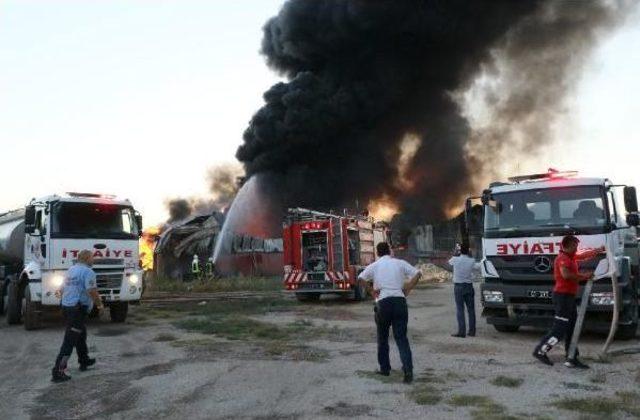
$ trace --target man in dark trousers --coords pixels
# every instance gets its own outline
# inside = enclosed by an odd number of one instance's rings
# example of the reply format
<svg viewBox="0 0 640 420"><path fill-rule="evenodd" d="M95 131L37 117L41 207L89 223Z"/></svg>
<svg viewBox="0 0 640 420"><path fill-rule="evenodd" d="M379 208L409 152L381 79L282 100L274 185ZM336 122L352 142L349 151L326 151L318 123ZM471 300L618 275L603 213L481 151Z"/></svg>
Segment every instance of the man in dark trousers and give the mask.
<svg viewBox="0 0 640 420"><path fill-rule="evenodd" d="M475 293L473 285L473 277L474 271L479 271L480 265L470 256L469 245L463 243L460 247L460 254L451 258L448 263L453 269L454 295L458 328L456 333L451 336L456 337L463 338L467 335L471 337L475 337L476 331L475 302ZM468 332L466 331L465 312L465 305L468 313Z"/></svg>
<svg viewBox="0 0 640 420"><path fill-rule="evenodd" d="M93 261L93 254L88 250L83 250L78 255L77 263L72 266L66 274L63 287L61 304L67 326L65 332L63 343L52 370L52 382L63 382L72 378L65 373L68 361L75 347L77 353L80 370L84 371L90 366L95 365L95 359L89 358L86 340L87 334L85 323L85 317L92 310L94 303L99 311L104 308L97 289L95 272L91 268Z"/></svg>
<svg viewBox="0 0 640 420"><path fill-rule="evenodd" d="M533 356L543 363L552 366L553 362L549 358L547 354L559 341L564 340L565 344L566 367L573 368L587 369L590 367L579 360L577 351L575 358L570 359L568 354L577 316L577 312L575 296L578 290L579 282L584 282L591 277L592 273L580 273L578 269L578 261L591 259L604 252L605 248L601 247L597 249L583 252L579 254L577 252L579 241L575 236L569 235L562 239L562 248L554 263L554 275L555 285L553 291L553 299L555 310L554 322L552 328L534 349Z"/></svg>
<svg viewBox="0 0 640 420"><path fill-rule="evenodd" d="M412 354L407 336L408 312L406 297L417 283L421 275L420 271L405 261L391 257L389 243L383 242L378 244L376 248L379 259L365 268L359 276L359 280L367 283L367 287L377 300L374 308L377 331L379 374L386 376L390 375L391 367L389 357L389 328L393 327L393 335L398 348L403 367L404 377L404 383L411 383L413 378Z"/></svg>

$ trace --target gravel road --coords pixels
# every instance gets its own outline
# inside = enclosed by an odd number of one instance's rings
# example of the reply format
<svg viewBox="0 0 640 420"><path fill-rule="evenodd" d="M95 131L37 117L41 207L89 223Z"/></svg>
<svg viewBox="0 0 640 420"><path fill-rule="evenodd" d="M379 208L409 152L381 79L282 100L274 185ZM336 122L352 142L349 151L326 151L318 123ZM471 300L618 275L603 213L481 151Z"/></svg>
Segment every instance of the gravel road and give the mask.
<svg viewBox="0 0 640 420"><path fill-rule="evenodd" d="M376 369L375 339L371 302L351 303L329 298L318 303L289 305L272 312L237 315L247 332L239 337L235 331L199 330L202 324L186 328L182 320L195 318L190 311L163 310L162 305L171 304L171 299L158 299L133 308L126 324L109 324L105 319L90 321L88 342L92 353L99 359L95 369L79 373L74 359L69 372L74 380L60 385L49 383L51 366L63 336L62 319L55 318L39 331L27 332L20 326L9 326L0 318L0 419L47 418L177 418L223 418L276 419L352 417L460 419L555 418L635 418L640 415L640 399L636 393L640 380L639 355L620 356L607 363L592 363L591 371L570 371L558 363L553 367L541 366L529 354L543 331L525 330L515 334L498 333L479 318L478 337L461 339L450 337L455 325L451 284L441 284L417 290L410 297L410 334L417 380L410 386L402 384L399 372L384 382L370 373ZM605 336L586 336L580 347L585 357L596 357ZM215 308L225 296L210 296L196 307ZM397 351L392 344L392 364L396 370L400 367ZM640 346L638 339L614 345ZM552 358L560 362L562 352L558 348ZM268 337L272 330L279 338ZM257 295L247 294L249 301Z"/></svg>

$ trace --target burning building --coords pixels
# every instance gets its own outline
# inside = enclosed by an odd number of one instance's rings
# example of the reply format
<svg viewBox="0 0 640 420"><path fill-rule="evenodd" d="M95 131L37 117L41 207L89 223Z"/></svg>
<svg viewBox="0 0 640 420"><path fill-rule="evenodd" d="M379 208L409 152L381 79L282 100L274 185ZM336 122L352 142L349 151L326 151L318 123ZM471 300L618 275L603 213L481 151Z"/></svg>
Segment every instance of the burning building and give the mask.
<svg viewBox="0 0 640 420"><path fill-rule="evenodd" d="M218 212L208 215L194 215L165 226L159 235L154 252L154 272L156 276L166 277L178 280L185 280L190 278L191 272L191 265L194 255L198 256L201 262L207 261L213 254L214 245L220 231L223 221L223 215Z"/></svg>

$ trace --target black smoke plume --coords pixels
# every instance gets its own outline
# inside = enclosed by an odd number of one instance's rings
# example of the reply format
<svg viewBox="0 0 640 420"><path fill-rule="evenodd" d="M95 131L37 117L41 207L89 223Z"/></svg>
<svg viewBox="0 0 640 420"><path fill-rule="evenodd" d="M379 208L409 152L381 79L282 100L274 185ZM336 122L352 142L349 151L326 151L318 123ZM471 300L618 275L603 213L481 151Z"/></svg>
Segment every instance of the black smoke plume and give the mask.
<svg viewBox="0 0 640 420"><path fill-rule="evenodd" d="M247 176L270 172L284 193L284 205L323 208L353 207L357 199L361 206L384 196L398 204L405 220L416 222L443 218L462 203L464 195L477 191L478 183L499 172L501 158L526 151L529 156L552 141L550 128L564 109L566 95L580 78L576 73L599 37L620 21L631 4L600 1L418 0L288 0L277 15L265 24L262 50L269 66L289 80L275 85L264 94L265 104L253 117L235 156L244 164ZM465 111L465 92L475 92L490 117L487 123L473 127ZM398 165L407 137L418 141L403 165Z"/></svg>
<svg viewBox="0 0 640 420"><path fill-rule="evenodd" d="M237 164L224 164L210 168L207 173L206 180L209 187L210 196L202 197L176 198L167 200L165 204L169 213L169 217L166 223L171 224L183 220L192 215L210 215L215 212L224 212L230 205L238 191L239 185L239 179L243 174L242 168Z"/></svg>
<svg viewBox="0 0 640 420"><path fill-rule="evenodd" d="M166 203L169 215L169 219L166 222L170 224L179 221L183 220L189 216L192 211L192 207L188 199L180 198L170 200Z"/></svg>

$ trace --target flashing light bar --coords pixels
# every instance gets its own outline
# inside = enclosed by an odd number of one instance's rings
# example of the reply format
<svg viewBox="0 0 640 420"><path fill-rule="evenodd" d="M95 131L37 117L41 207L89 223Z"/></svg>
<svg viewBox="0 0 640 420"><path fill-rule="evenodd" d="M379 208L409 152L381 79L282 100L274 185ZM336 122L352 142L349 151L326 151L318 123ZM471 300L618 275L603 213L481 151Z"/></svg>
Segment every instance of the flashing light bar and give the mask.
<svg viewBox="0 0 640 420"><path fill-rule="evenodd" d="M67 194L71 197L78 197L93 198L114 199L117 197L115 195L107 194L87 193L71 192L67 192Z"/></svg>
<svg viewBox="0 0 640 420"><path fill-rule="evenodd" d="M519 176L516 176L508 178L509 182L517 183L529 181L543 180L547 179L564 178L574 177L578 175L578 171L559 171L550 167L547 173L543 173Z"/></svg>

